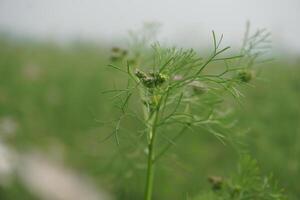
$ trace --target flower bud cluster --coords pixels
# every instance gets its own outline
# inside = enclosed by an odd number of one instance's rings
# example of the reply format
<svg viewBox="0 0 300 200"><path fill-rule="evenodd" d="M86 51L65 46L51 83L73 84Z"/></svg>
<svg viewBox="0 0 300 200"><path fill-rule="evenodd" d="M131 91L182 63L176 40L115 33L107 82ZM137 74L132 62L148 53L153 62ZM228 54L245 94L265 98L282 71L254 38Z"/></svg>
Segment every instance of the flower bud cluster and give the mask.
<svg viewBox="0 0 300 200"><path fill-rule="evenodd" d="M117 47L113 47L111 50L112 54L110 58L110 60L114 62L119 61L120 61L126 57L128 53L128 51L124 49Z"/></svg>
<svg viewBox="0 0 300 200"><path fill-rule="evenodd" d="M146 73L142 71L137 69L135 72L136 77L140 80L145 87L150 88L156 88L161 86L168 80L168 76L164 74L157 72L151 72L147 74Z"/></svg>

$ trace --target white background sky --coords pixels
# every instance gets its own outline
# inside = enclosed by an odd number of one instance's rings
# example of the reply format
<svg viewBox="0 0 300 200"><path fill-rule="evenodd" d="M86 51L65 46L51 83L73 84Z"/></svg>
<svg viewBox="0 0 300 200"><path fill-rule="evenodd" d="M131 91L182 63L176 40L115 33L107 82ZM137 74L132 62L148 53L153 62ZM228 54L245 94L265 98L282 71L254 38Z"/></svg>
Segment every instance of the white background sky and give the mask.
<svg viewBox="0 0 300 200"><path fill-rule="evenodd" d="M111 41L117 38L125 38L129 29L134 29L140 26L144 22L154 21L159 22L163 25L162 32L163 37L169 41L174 42L188 46L200 46L209 42L208 38L211 30L213 29L218 33L224 33L227 42L236 42L240 40L243 34L246 20L250 20L253 27L264 27L268 29L272 32L274 44L275 48L300 53L300 0L150 0L57 0L0 0L0 30L40 38L60 40L79 38Z"/></svg>

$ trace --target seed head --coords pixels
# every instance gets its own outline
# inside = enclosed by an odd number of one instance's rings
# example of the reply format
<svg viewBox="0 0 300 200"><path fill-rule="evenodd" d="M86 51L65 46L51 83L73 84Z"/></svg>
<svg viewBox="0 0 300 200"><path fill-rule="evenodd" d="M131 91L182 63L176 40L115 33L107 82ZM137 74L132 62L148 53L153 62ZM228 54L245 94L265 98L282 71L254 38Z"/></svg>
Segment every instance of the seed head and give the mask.
<svg viewBox="0 0 300 200"><path fill-rule="evenodd" d="M142 71L137 69L135 72L135 74L141 81L145 87L150 88L159 87L168 80L168 76L164 74L156 72L151 72L147 74L143 72Z"/></svg>
<svg viewBox="0 0 300 200"><path fill-rule="evenodd" d="M214 190L220 190L222 186L223 182L223 178L219 176L210 176L209 178L208 176L208 181L211 183L213 191Z"/></svg>
<svg viewBox="0 0 300 200"><path fill-rule="evenodd" d="M113 47L111 50L112 54L111 58L110 58L113 62L122 60L127 56L128 52L127 50L119 48L120 47Z"/></svg>
<svg viewBox="0 0 300 200"><path fill-rule="evenodd" d="M118 47L114 47L110 50L113 52L119 52L121 49Z"/></svg>

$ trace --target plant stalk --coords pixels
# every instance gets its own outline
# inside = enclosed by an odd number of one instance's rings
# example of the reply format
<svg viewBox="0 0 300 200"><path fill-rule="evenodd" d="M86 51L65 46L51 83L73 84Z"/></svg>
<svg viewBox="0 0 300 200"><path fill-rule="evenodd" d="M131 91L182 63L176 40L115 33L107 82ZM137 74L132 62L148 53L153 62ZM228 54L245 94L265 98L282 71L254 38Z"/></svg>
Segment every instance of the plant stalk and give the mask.
<svg viewBox="0 0 300 200"><path fill-rule="evenodd" d="M158 111L154 111L156 112L152 114L154 115L152 121L152 122L150 125L149 136L148 151L148 155L147 174L146 184L145 195L145 200L152 200L153 187L154 175L154 164L155 156L154 151L155 145L156 127L158 115Z"/></svg>

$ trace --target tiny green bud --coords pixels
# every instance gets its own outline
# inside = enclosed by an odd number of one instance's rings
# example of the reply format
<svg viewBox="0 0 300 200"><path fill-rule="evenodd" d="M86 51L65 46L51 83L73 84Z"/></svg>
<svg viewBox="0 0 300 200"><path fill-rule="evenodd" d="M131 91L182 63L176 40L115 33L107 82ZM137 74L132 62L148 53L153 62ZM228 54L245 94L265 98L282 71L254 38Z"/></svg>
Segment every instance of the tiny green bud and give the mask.
<svg viewBox="0 0 300 200"><path fill-rule="evenodd" d="M165 82L167 81L169 77L165 74L159 73L153 78L155 78L155 82L156 86L160 86Z"/></svg>
<svg viewBox="0 0 300 200"><path fill-rule="evenodd" d="M135 74L139 79L143 79L147 78L147 76L144 72L139 70L140 69L136 69Z"/></svg>
<svg viewBox="0 0 300 200"><path fill-rule="evenodd" d="M237 77L241 82L247 83L252 79L254 75L252 71L248 69L243 70L239 71L238 70Z"/></svg>
<svg viewBox="0 0 300 200"><path fill-rule="evenodd" d="M239 196L239 194L241 191L241 186L237 185L235 186L233 186L231 194L232 197L236 197L238 194Z"/></svg>

